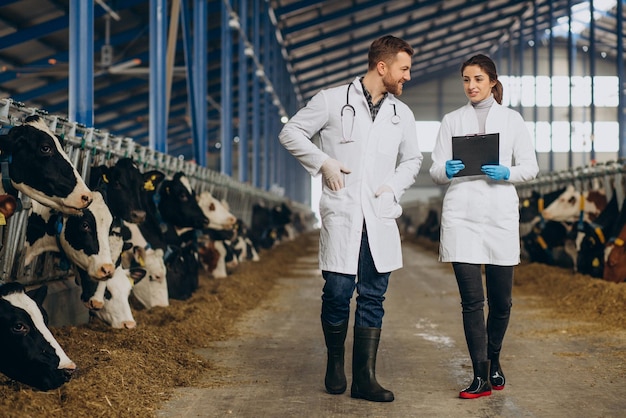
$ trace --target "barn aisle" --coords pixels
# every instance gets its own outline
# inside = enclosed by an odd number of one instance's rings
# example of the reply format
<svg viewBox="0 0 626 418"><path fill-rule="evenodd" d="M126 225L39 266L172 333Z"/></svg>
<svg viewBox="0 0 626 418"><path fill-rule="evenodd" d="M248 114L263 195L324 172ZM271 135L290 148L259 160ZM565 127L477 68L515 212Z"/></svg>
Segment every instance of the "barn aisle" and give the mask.
<svg viewBox="0 0 626 418"><path fill-rule="evenodd" d="M504 391L496 391L489 397L472 400L458 400L458 391L472 379L460 319L460 306L451 267L437 262L434 254L413 244L404 243L405 268L393 274L385 305L386 313L376 372L380 382L395 393L396 399L393 403L379 404L350 398L349 393L334 396L325 393L323 383L325 352L319 321L320 297L322 279L317 267L317 243L314 234L308 245L311 253L295 260L277 286L273 297L248 314L238 323L239 337L217 343L198 352L223 371L219 378L206 377L197 386L177 389L173 398L158 411L157 416L167 417L456 417L619 417L626 408L626 399L622 395L626 371L624 364L626 332L575 333L570 331L584 325L567 318L554 318L537 308L533 301L537 296L514 295L514 311L502 358L507 385ZM346 370L350 384L351 331L347 343Z"/></svg>

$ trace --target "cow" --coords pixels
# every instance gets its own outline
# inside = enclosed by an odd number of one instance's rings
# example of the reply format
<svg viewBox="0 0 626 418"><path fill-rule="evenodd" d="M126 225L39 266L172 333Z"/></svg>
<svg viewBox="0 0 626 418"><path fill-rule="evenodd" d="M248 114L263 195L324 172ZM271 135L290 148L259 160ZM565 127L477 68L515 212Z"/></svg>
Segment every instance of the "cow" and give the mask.
<svg viewBox="0 0 626 418"><path fill-rule="evenodd" d="M544 220L549 220L567 222L578 222L582 213L582 221L594 221L604 209L607 205L607 198L604 190L589 190L581 192L576 191L573 185L568 185L563 193L554 201L543 210L541 214Z"/></svg>
<svg viewBox="0 0 626 418"><path fill-rule="evenodd" d="M604 251L604 268L602 278L605 280L618 283L626 281L626 250L625 246L626 238L626 205L626 198L617 219L614 223L612 230L607 235L607 242Z"/></svg>
<svg viewBox="0 0 626 418"><path fill-rule="evenodd" d="M425 220L419 225L416 232L417 236L423 236L434 242L439 241L440 229L439 213L437 210L430 208Z"/></svg>
<svg viewBox="0 0 626 418"><path fill-rule="evenodd" d="M99 191L103 196L113 216L127 222L140 224L145 220L146 214L143 205L142 192L144 184L144 178L136 163L130 158L120 158L113 166L109 167L105 165L96 166L91 168L90 173L89 187L95 191Z"/></svg>
<svg viewBox="0 0 626 418"><path fill-rule="evenodd" d="M573 268L575 264L570 251L566 251L566 246L572 245L568 241L573 227L563 222L547 221L545 222L536 222L528 233L521 237L522 246L529 261L569 268Z"/></svg>
<svg viewBox="0 0 626 418"><path fill-rule="evenodd" d="M90 309L90 315L95 316L102 320L113 328L122 329L131 329L136 327L136 322L133 316L129 302L129 298L133 284L143 279L146 273L145 269L139 268L124 269L121 265L115 269L113 276L105 282L95 282L82 270L78 269L82 288L89 294L93 294L95 299L103 301L102 307L98 309Z"/></svg>
<svg viewBox="0 0 626 418"><path fill-rule="evenodd" d="M139 227L135 224L125 222L125 226L130 230L131 236L128 242L132 243L132 247L121 255L123 260L122 265L126 268L141 266L146 270L146 277L133 285L131 293L145 308L150 309L157 306L164 307L169 306L169 298L167 286L167 268L165 264L163 250L158 248L154 249L147 242L141 233Z"/></svg>
<svg viewBox="0 0 626 418"><path fill-rule="evenodd" d="M3 157L1 165L2 177L2 189L16 189L37 202L68 215L77 215L93 201L92 193L68 158L59 139L48 127L40 116L34 115L26 118L23 124L11 128L8 133L0 136L0 147ZM9 192L13 190L1 190L0 194Z"/></svg>
<svg viewBox="0 0 626 418"><path fill-rule="evenodd" d="M67 216L56 213L49 208L33 202L31 212L27 221L24 265L29 265L36 256L46 251L62 252L78 267L86 271L89 276L96 280L106 280L112 277L115 267L115 261L119 254L113 256L109 239L113 218L100 193L94 192L92 205L81 212L80 216Z"/></svg>
<svg viewBox="0 0 626 418"><path fill-rule="evenodd" d="M201 229L209 225L209 221L202 211L196 199L196 195L184 173L178 171L171 179L167 179L163 172L155 170L144 173L144 191L143 198L146 211L146 219L139 227L141 232L152 248L164 250L164 258L167 269L167 284L169 298L173 299L184 300L188 299L197 288L199 268L196 230Z"/></svg>
<svg viewBox="0 0 626 418"><path fill-rule="evenodd" d="M250 238L247 226L241 219L238 219L234 230L234 234L230 241L233 248L238 257L239 262L248 261L252 261L256 262L260 260L260 258Z"/></svg>
<svg viewBox="0 0 626 418"><path fill-rule="evenodd" d="M48 320L47 314L41 305L47 293L47 287L43 286L31 291L26 292L24 286L17 282L9 282L0 285L0 372L12 379L43 391L55 389L61 386L70 380L77 366L66 354L47 327Z"/></svg>
<svg viewBox="0 0 626 418"><path fill-rule="evenodd" d="M252 218L250 228L250 237L257 251L260 249L268 249L272 247L283 238L288 236L285 226L291 221L292 210L284 202L278 205L268 208L261 204L254 204L252 208Z"/></svg>
<svg viewBox="0 0 626 418"><path fill-rule="evenodd" d="M203 267L215 278L223 278L227 277L228 273L238 266L239 260L234 248L231 244L234 232L233 230L217 230L209 228L203 228L203 234L199 239L199 258Z"/></svg>
<svg viewBox="0 0 626 418"><path fill-rule="evenodd" d="M626 241L626 225L624 225L617 237L614 238L606 247L604 268L602 278L607 281L618 283L626 282L626 249L625 245Z"/></svg>
<svg viewBox="0 0 626 418"><path fill-rule="evenodd" d="M239 260L231 241L234 236L237 219L229 210L227 205L212 196L210 192L204 191L198 195L198 204L209 221L208 226L202 230L203 235L199 240L199 256L202 266L215 278L223 278L227 276L229 270L231 271L238 266Z"/></svg>
<svg viewBox="0 0 626 418"><path fill-rule="evenodd" d="M576 251L576 269L579 273L591 275L593 277L602 278L604 273L604 266L605 248L613 227L618 217L619 213L617 198L617 194L613 193L612 197L605 208L593 222L577 222Z"/></svg>
<svg viewBox="0 0 626 418"><path fill-rule="evenodd" d="M217 230L232 230L236 225L237 219L222 202L216 198L208 191L203 191L197 197L198 205L208 220L210 228Z"/></svg>

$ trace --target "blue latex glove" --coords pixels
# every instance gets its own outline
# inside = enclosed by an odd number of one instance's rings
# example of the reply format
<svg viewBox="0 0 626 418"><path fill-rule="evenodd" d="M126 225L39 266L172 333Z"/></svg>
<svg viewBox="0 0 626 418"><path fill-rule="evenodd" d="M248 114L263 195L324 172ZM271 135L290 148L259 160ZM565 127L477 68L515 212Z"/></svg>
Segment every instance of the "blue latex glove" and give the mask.
<svg viewBox="0 0 626 418"><path fill-rule="evenodd" d="M447 161L446 162L446 174L448 178L449 179L450 179L456 174L460 171L464 169L465 167L461 160L449 160Z"/></svg>
<svg viewBox="0 0 626 418"><path fill-rule="evenodd" d="M510 175L510 171L508 167L501 165L483 165L480 170L490 178L490 179L498 181L501 180L508 180Z"/></svg>

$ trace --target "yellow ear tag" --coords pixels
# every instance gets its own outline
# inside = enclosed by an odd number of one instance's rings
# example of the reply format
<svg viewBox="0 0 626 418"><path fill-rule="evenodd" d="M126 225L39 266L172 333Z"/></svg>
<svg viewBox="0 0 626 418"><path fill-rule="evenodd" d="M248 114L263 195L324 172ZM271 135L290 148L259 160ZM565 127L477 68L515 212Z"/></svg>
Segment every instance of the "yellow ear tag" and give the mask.
<svg viewBox="0 0 626 418"><path fill-rule="evenodd" d="M620 247L624 245L624 241L622 239L618 238L616 238L614 242L615 246L619 246Z"/></svg>
<svg viewBox="0 0 626 418"><path fill-rule="evenodd" d="M146 180L144 184L144 189L147 191L154 191L155 189L154 185L151 179L147 180Z"/></svg>
<svg viewBox="0 0 626 418"><path fill-rule="evenodd" d="M145 261L142 257L138 255L136 258L136 260L141 267L145 267Z"/></svg>
<svg viewBox="0 0 626 418"><path fill-rule="evenodd" d="M4 214L0 213L0 225L3 226L7 224L6 218Z"/></svg>
<svg viewBox="0 0 626 418"><path fill-rule="evenodd" d="M131 287L134 287L134 279L132 279L129 275L128 277L129 281L131 285Z"/></svg>
<svg viewBox="0 0 626 418"><path fill-rule="evenodd" d="M109 182L108 178L107 178L106 174L103 174L102 177L103 181L108 184Z"/></svg>

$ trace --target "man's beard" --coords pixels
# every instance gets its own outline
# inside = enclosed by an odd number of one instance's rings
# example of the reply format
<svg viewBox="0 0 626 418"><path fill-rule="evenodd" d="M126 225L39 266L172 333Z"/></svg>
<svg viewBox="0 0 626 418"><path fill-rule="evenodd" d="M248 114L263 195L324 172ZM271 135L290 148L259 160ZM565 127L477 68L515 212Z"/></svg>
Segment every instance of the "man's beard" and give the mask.
<svg viewBox="0 0 626 418"><path fill-rule="evenodd" d="M390 93L396 96L400 96L402 93L402 85L397 82L398 81L393 80L389 77L384 76L383 80L383 84L386 90Z"/></svg>

